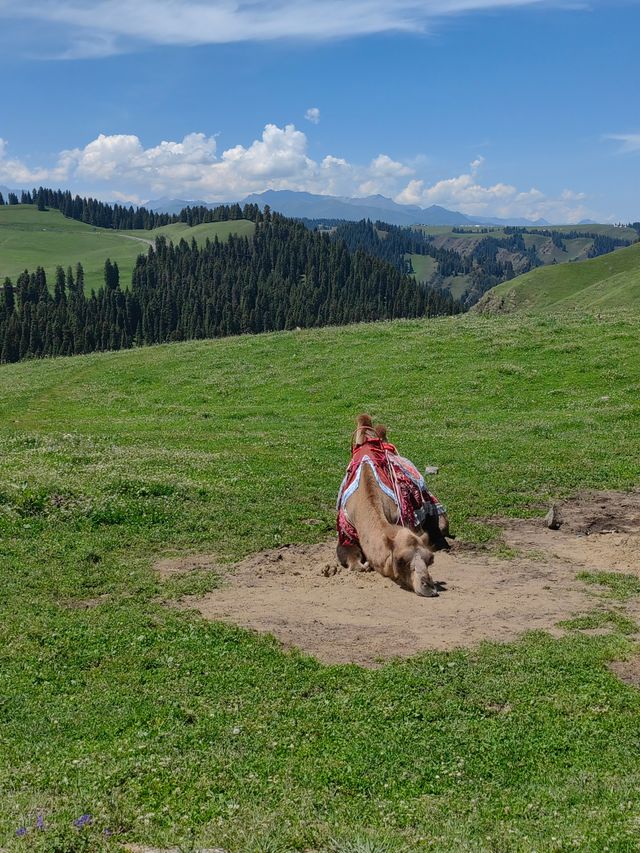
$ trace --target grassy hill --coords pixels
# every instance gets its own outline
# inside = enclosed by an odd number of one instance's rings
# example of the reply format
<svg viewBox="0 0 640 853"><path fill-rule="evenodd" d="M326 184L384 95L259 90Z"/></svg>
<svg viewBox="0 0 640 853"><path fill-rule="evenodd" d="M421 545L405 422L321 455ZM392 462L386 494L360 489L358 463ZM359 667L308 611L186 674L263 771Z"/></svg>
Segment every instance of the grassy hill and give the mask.
<svg viewBox="0 0 640 853"><path fill-rule="evenodd" d="M365 408L388 423L401 449L417 461L443 466L436 487L461 535L475 542L492 540L486 516L540 514L551 500L591 487L626 488L640 483L639 317L630 311L595 322L587 317L462 318L391 323L206 341L0 367L0 586L0 846L13 850L105 850L128 841L164 847L222 846L233 853L306 850L343 851L635 849L640 811L639 694L606 671L606 660L632 652L630 642L617 630L607 636L531 634L518 643L421 656L368 671L354 666L325 666L300 654L283 652L271 639L163 607L165 597L204 589L216 579L196 574L164 587L150 569L158 554L205 552L226 560L286 542L319 541L333 530L335 494L346 463L353 416ZM47 830L17 839L16 829L33 825L41 814ZM82 813L92 816L83 831L71 825Z"/></svg>
<svg viewBox="0 0 640 853"><path fill-rule="evenodd" d="M150 231L118 231L98 228L64 217L59 211L51 210L39 212L36 206L26 205L0 206L0 283L6 275L15 281L16 276L26 268L32 271L38 266L44 266L49 283L53 282L56 265L73 266L79 261L83 264L87 291L102 286L104 263L108 256L119 265L122 283L128 284L138 254L145 252L159 234L176 241L182 238L203 242L217 234L220 239L226 239L230 233L253 234L254 224L243 220L199 225L192 228L180 222Z"/></svg>
<svg viewBox="0 0 640 853"><path fill-rule="evenodd" d="M539 268L494 288L483 297L474 310L484 313L508 313L516 311L538 311L583 309L640 308L640 243L594 259L577 263Z"/></svg>

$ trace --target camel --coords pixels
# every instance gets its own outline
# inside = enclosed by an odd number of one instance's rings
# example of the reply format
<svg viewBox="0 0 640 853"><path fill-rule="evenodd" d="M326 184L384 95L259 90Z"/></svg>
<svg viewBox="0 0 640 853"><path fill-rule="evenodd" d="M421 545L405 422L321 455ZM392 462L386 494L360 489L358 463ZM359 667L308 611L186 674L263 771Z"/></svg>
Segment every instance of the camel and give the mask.
<svg viewBox="0 0 640 853"><path fill-rule="evenodd" d="M429 572L429 567L433 562L433 554L429 547L429 539L420 527L411 528L398 523L400 519L398 506L377 479L371 464L364 460L358 470L356 487L351 489L343 507L347 523L353 531L352 537L342 537L337 549L337 555L341 564L351 570L362 571L374 570L421 596L433 597L438 595L437 588ZM359 415L352 443L352 448L360 448L365 445L372 450L381 448L381 442L368 415Z"/></svg>

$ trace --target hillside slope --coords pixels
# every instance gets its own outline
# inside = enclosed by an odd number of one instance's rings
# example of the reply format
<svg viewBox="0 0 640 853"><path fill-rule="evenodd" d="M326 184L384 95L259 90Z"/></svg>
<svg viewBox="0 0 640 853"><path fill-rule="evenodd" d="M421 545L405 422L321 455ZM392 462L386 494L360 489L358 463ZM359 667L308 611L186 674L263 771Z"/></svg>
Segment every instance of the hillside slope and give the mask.
<svg viewBox="0 0 640 853"><path fill-rule="evenodd" d="M631 308L640 306L640 243L592 260L540 268L495 287L487 293L473 309L481 313L509 313L517 311L545 311L558 309L613 308Z"/></svg>
<svg viewBox="0 0 640 853"><path fill-rule="evenodd" d="M25 269L32 271L38 266L44 267L50 286L53 281L56 265L65 267L81 262L85 271L85 287L87 291L102 286L104 262L108 257L117 262L120 269L121 282L125 285L130 283L132 271L138 254L145 253L156 237L163 235L175 242L183 237L189 241L193 238L200 244L217 234L220 239L226 239L230 233L253 234L254 224L243 220L202 224L191 228L182 222L161 227L151 231L118 231L96 227L65 217L57 210L38 211L35 205L0 205L0 284L7 275L13 280Z"/></svg>

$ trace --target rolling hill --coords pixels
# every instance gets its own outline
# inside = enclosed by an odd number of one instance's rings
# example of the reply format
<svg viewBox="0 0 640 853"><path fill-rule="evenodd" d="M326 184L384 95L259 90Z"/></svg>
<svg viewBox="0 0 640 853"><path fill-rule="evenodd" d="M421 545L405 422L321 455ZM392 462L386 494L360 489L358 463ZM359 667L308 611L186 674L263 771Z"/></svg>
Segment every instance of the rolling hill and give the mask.
<svg viewBox="0 0 640 853"><path fill-rule="evenodd" d="M181 222L146 231L118 231L91 226L65 217L57 210L38 211L35 205L0 206L0 282L7 276L14 280L25 269L32 271L38 266L44 267L49 284L53 281L56 265L65 267L81 262L85 271L85 286L87 290L98 289L103 283L104 262L108 258L118 263L122 284L129 284L137 256L146 252L156 237L162 235L175 242L183 238L201 243L217 234L220 239L226 239L230 233L252 234L255 224L242 220L201 224L192 228Z"/></svg>
<svg viewBox="0 0 640 853"><path fill-rule="evenodd" d="M640 307L640 242L629 247L591 260L538 268L526 274L499 285L486 293L474 309L481 313L510 313L518 311L548 311L558 309L576 309L629 308Z"/></svg>

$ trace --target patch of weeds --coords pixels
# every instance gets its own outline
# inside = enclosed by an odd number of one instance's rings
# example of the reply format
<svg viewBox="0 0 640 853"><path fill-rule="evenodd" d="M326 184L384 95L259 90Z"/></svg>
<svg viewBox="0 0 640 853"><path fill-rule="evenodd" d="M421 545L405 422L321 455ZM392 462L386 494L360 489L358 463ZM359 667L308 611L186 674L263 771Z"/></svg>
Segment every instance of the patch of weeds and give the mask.
<svg viewBox="0 0 640 853"><path fill-rule="evenodd" d="M456 527L455 531L461 541L469 542L475 544L486 544L494 541L499 537L500 533L499 529L495 526L487 524L482 522L469 520L462 523Z"/></svg>
<svg viewBox="0 0 640 853"><path fill-rule="evenodd" d="M132 500L124 502L120 502L113 500L107 500L92 508L87 515L94 526L123 525L141 524L146 525L161 524L167 520L168 516L166 511L160 506L141 500Z"/></svg>
<svg viewBox="0 0 640 853"><path fill-rule="evenodd" d="M169 497L175 494L177 490L176 486L169 483L154 481L146 481L128 480L124 479L116 482L113 487L114 493L127 496L142 498L147 497Z"/></svg>
<svg viewBox="0 0 640 853"><path fill-rule="evenodd" d="M498 373L510 376L510 375L519 376L525 375L526 371L520 366L515 364L505 364L497 366Z"/></svg>
<svg viewBox="0 0 640 853"><path fill-rule="evenodd" d="M589 584L597 585L607 588L610 597L623 601L640 595L640 579L635 575L610 572L582 572L577 575L577 578Z"/></svg>
<svg viewBox="0 0 640 853"><path fill-rule="evenodd" d="M210 569L202 569L200 570L193 570L181 575L173 575L163 583L162 588L163 596L166 600L177 599L187 596L202 596L221 586L221 577L215 572Z"/></svg>
<svg viewBox="0 0 640 853"><path fill-rule="evenodd" d="M16 492L12 495L3 496L2 502L6 502L22 517L32 517L45 514L50 502L50 496L48 490L41 487L36 487L23 483L18 488Z"/></svg>
<svg viewBox="0 0 640 853"><path fill-rule="evenodd" d="M500 559L509 560L515 559L522 556L522 553L519 549L508 546L505 542L501 541L492 546L490 550L491 555Z"/></svg>
<svg viewBox="0 0 640 853"><path fill-rule="evenodd" d="M541 562L546 562L547 556L543 550L537 549L530 549L524 552L524 556L528 559L532 561Z"/></svg>
<svg viewBox="0 0 640 853"><path fill-rule="evenodd" d="M621 612L613 610L599 610L558 623L559 626L570 630L589 630L601 628L610 628L616 630L620 633L626 635L635 634L638 630L638 626L633 620Z"/></svg>
<svg viewBox="0 0 640 853"><path fill-rule="evenodd" d="M349 841L332 840L327 853L392 853L392 848L385 842L364 838L356 838L355 840Z"/></svg>

